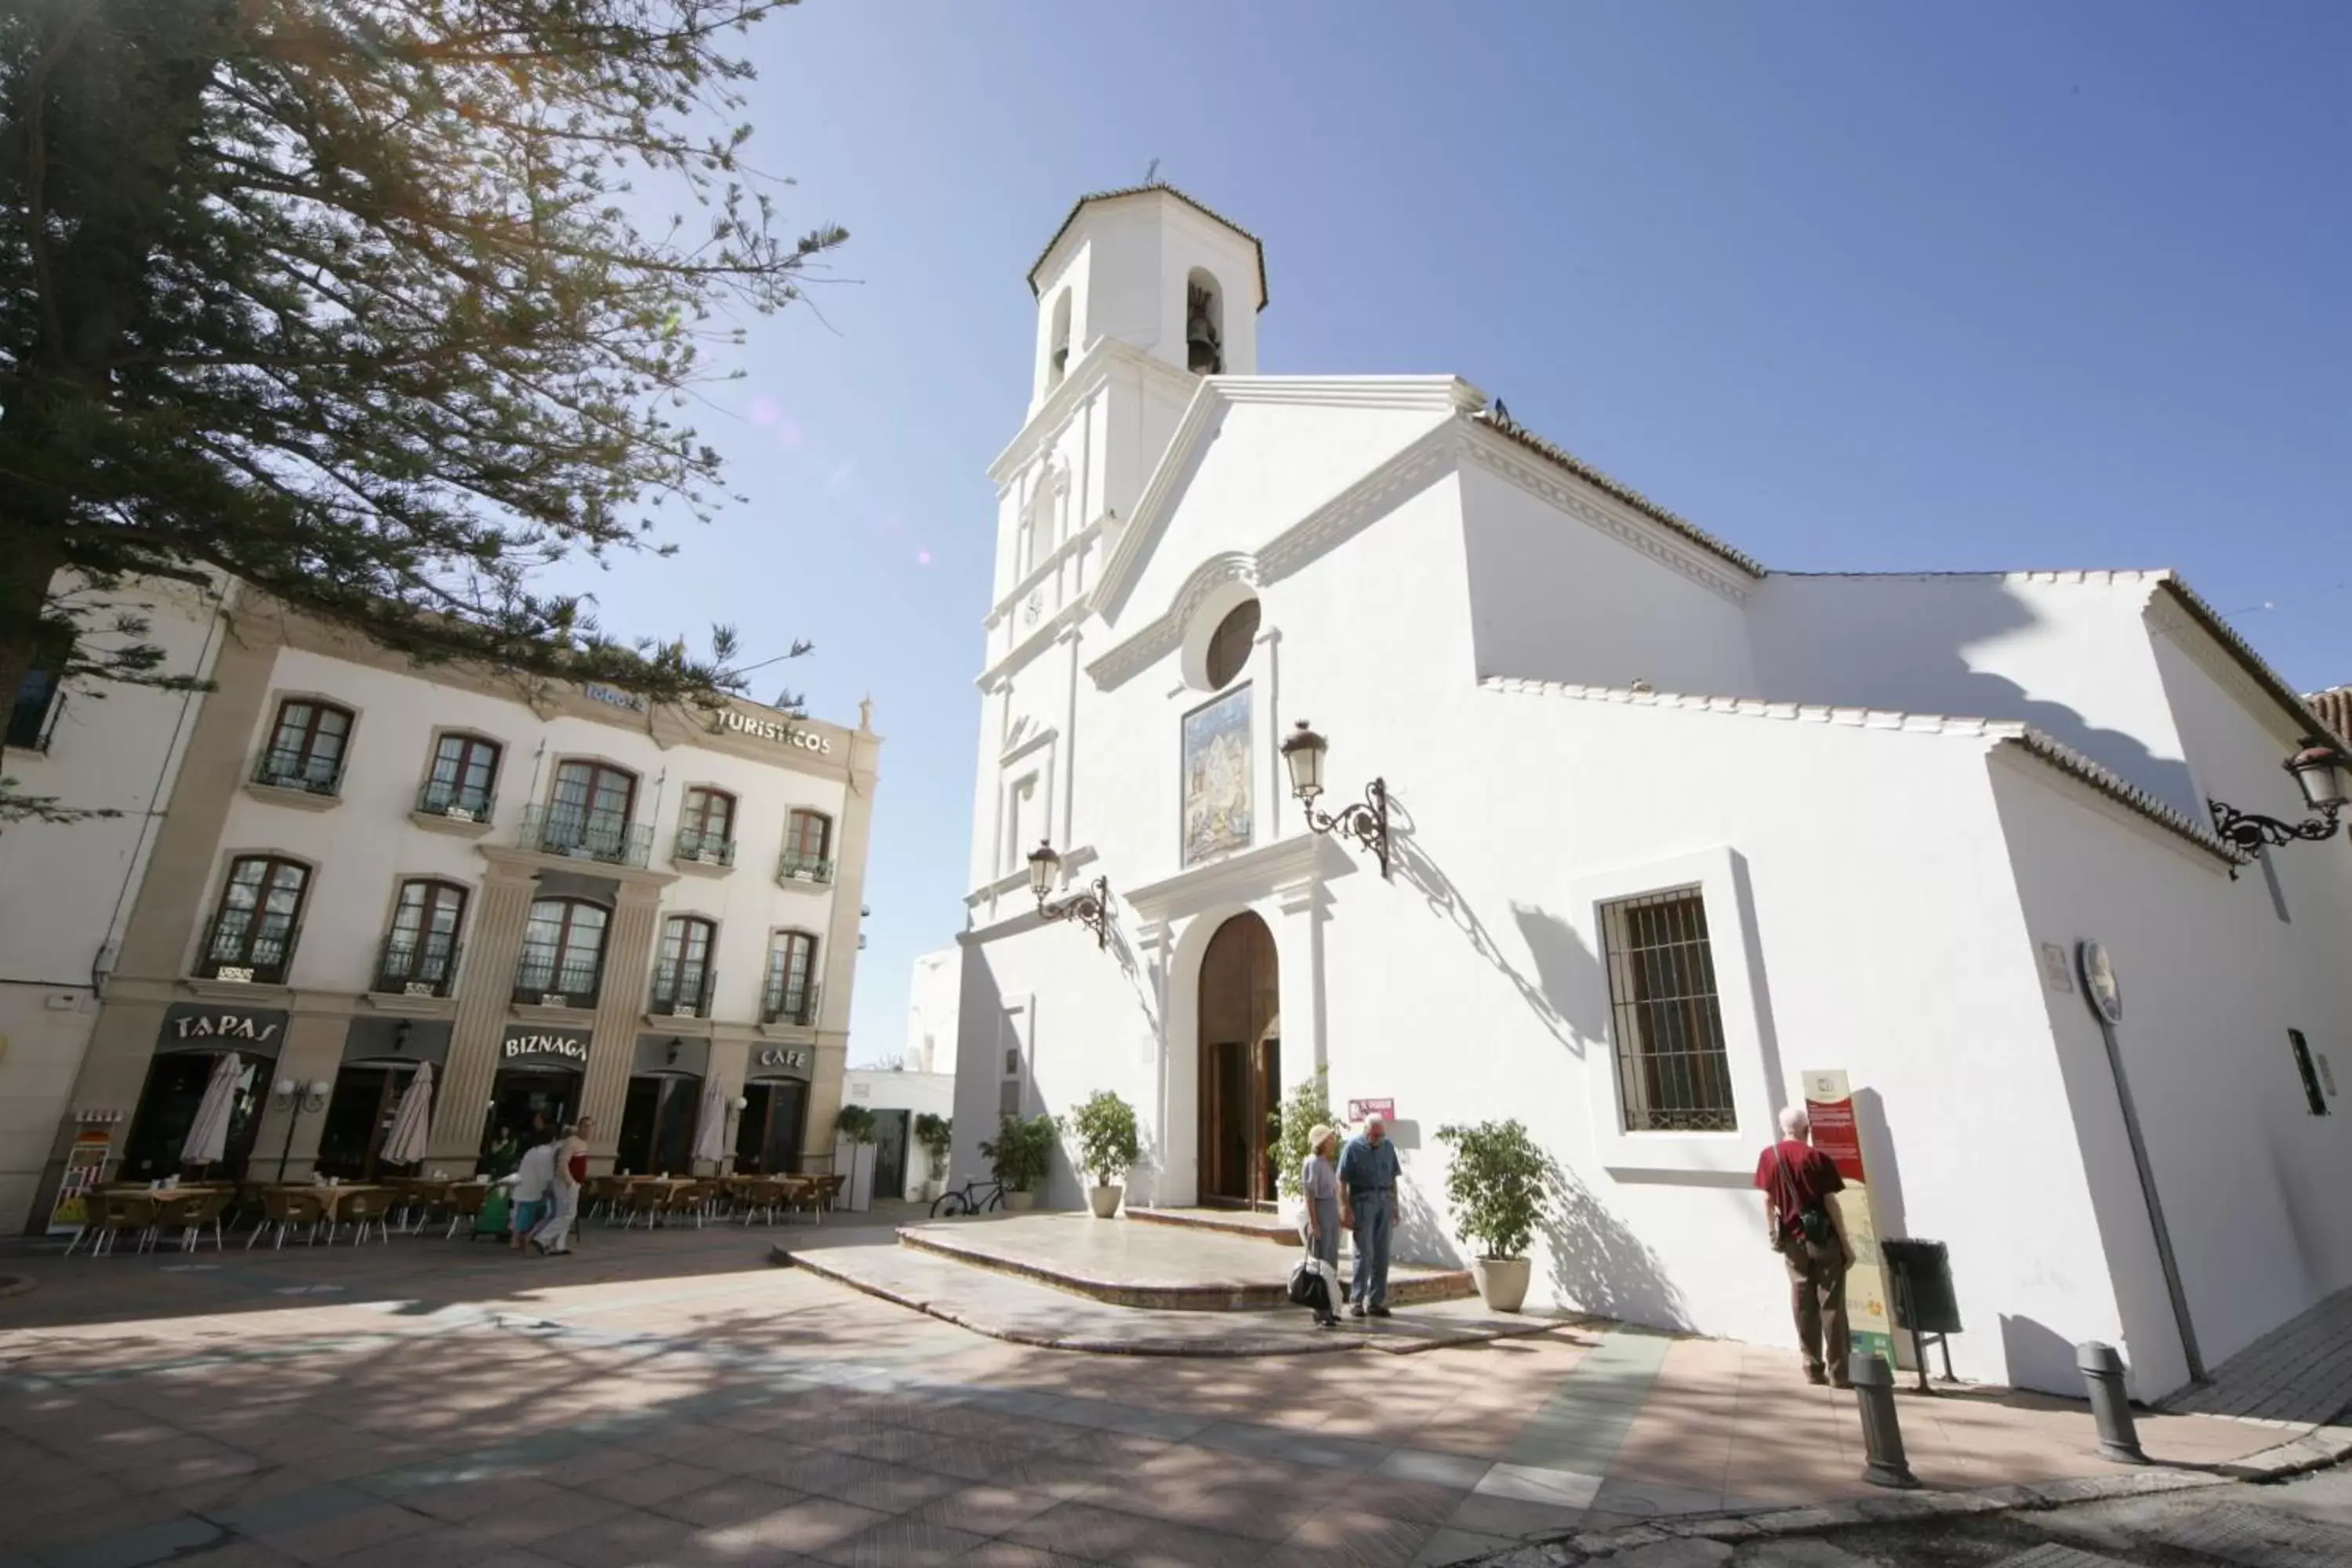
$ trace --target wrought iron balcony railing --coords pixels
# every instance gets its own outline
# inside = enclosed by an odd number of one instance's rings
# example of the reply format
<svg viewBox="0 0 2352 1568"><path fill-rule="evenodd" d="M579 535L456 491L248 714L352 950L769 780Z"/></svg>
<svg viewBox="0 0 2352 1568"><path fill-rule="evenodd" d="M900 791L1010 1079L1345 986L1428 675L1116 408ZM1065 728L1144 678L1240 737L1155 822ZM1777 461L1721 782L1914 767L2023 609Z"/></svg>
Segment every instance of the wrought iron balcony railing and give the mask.
<svg viewBox="0 0 2352 1568"><path fill-rule="evenodd" d="M205 924L194 970L196 977L233 983L283 984L299 936L299 925L286 917L239 911L215 916Z"/></svg>
<svg viewBox="0 0 2352 1568"><path fill-rule="evenodd" d="M830 884L834 879L835 868L832 860L785 850L780 858L775 877L780 883L794 881L824 884Z"/></svg>
<svg viewBox="0 0 2352 1568"><path fill-rule="evenodd" d="M275 748L265 751L257 760L253 776L255 783L267 786L300 791L311 795L331 797L339 795L342 764L340 753L331 759L303 755L298 752Z"/></svg>
<svg viewBox="0 0 2352 1568"><path fill-rule="evenodd" d="M523 847L543 853L643 868L648 864L653 832L649 825L632 825L625 814L557 805L533 805L525 809L520 841Z"/></svg>
<svg viewBox="0 0 2352 1568"><path fill-rule="evenodd" d="M420 790L415 809L422 814L470 823L488 823L491 818L495 803L494 794L486 788L471 787L456 781L428 780Z"/></svg>
<svg viewBox="0 0 2352 1568"><path fill-rule="evenodd" d="M689 964L672 969L657 968L651 988L648 1012L656 1016L709 1017L716 983L715 969Z"/></svg>
<svg viewBox="0 0 2352 1568"><path fill-rule="evenodd" d="M813 1027L819 1015L821 988L818 983L811 981L795 984L789 979L771 978L763 991L760 1020L764 1024L786 1024Z"/></svg>
<svg viewBox="0 0 2352 1568"><path fill-rule="evenodd" d="M526 953L520 964L512 994L516 1005L593 1009L596 1005L601 965L593 963L557 963L552 960Z"/></svg>
<svg viewBox="0 0 2352 1568"><path fill-rule="evenodd" d="M418 935L395 931L387 936L382 949L372 989L374 993L415 996L446 997L452 994L461 945L454 937L444 935Z"/></svg>
<svg viewBox="0 0 2352 1568"><path fill-rule="evenodd" d="M732 837L689 827L682 827L677 831L673 848L673 860L708 866L732 867L735 858L736 844Z"/></svg>

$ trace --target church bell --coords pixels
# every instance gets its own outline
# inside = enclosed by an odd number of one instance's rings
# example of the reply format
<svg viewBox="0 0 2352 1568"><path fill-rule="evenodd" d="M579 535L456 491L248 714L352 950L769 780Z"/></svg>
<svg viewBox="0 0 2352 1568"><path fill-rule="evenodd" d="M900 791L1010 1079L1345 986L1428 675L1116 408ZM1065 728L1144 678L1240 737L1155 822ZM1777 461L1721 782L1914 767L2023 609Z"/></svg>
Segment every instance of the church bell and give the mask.
<svg viewBox="0 0 2352 1568"><path fill-rule="evenodd" d="M1188 353L1188 369L1195 374L1216 374L1222 372L1222 353L1215 330L1208 317L1205 299L1196 290L1191 302L1187 330Z"/></svg>

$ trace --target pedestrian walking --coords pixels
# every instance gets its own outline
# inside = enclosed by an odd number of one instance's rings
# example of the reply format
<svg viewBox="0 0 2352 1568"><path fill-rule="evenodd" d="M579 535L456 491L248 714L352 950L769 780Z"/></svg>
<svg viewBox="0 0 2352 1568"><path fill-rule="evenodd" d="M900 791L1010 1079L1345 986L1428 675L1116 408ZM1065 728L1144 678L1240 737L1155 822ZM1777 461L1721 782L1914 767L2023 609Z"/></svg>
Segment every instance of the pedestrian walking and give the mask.
<svg viewBox="0 0 2352 1568"><path fill-rule="evenodd" d="M1353 1244L1349 1315L1387 1318L1388 1271L1394 1221L1395 1187L1402 1169L1394 1145L1388 1139L1384 1118L1375 1114L1366 1120L1362 1132L1346 1142L1337 1168L1342 1224L1352 1233Z"/></svg>
<svg viewBox="0 0 2352 1568"><path fill-rule="evenodd" d="M556 1147L551 1140L537 1142L520 1155L515 1170L513 1185L509 1195L510 1247L520 1253L548 1210L548 1202L553 1184Z"/></svg>
<svg viewBox="0 0 2352 1568"><path fill-rule="evenodd" d="M1849 1387L1850 1330L1845 1291L1845 1274L1854 1259L1842 1213L1832 1195L1843 1190L1843 1181L1832 1158L1810 1143L1810 1116L1801 1105L1791 1105L1779 1114L1782 1140L1761 1153L1753 1184L1765 1194L1769 1244L1785 1263L1790 1285L1792 1313L1809 1382Z"/></svg>
<svg viewBox="0 0 2352 1568"><path fill-rule="evenodd" d="M1309 1151L1303 1163L1299 1183L1306 1210L1303 1223L1309 1257L1318 1261L1328 1291L1314 1312L1318 1327L1334 1327L1340 1321L1336 1310L1340 1300L1337 1269L1340 1216L1340 1187L1335 1163L1339 1152L1339 1138L1328 1125L1317 1124L1309 1131Z"/></svg>
<svg viewBox="0 0 2352 1568"><path fill-rule="evenodd" d="M530 1237L531 1242L542 1257L571 1253L581 1194L586 1176L588 1138L593 1128L593 1119L583 1116L576 1125L565 1127L556 1148L551 1212Z"/></svg>

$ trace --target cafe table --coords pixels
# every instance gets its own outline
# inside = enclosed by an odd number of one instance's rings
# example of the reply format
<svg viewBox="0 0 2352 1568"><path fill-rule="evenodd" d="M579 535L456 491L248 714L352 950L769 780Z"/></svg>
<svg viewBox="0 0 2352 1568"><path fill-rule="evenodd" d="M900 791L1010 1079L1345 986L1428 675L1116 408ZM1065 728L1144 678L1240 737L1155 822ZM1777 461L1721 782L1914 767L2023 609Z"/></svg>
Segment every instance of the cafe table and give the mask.
<svg viewBox="0 0 2352 1568"><path fill-rule="evenodd" d="M269 1184L264 1191L314 1198L321 1204L326 1220L331 1226L341 1222L342 1207L355 1195L365 1194L393 1195L395 1190L387 1185L366 1184L342 1184L332 1185L289 1183Z"/></svg>

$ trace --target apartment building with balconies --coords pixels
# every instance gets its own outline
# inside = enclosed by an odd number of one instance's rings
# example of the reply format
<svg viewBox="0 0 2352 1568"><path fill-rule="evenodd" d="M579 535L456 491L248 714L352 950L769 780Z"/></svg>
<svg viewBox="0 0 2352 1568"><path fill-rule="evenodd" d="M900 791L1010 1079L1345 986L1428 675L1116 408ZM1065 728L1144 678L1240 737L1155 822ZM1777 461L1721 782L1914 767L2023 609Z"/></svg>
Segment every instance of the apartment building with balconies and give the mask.
<svg viewBox="0 0 2352 1568"><path fill-rule="evenodd" d="M467 1170L499 1130L593 1114L596 1170L687 1170L700 1118L718 1113L734 1169L801 1170L824 1162L840 1095L878 743L866 710L854 729L734 700L715 710L650 706L625 692L409 660L251 595L234 608L121 938L116 965L54 1135L29 1221L45 1220L69 1160L88 1173L94 1127L110 1130L104 1175L131 1181L177 1173L184 1132L220 1054L234 1050L245 1068L226 1163L250 1179L374 1176L390 1111L420 1064L436 1068L430 1166Z"/></svg>

